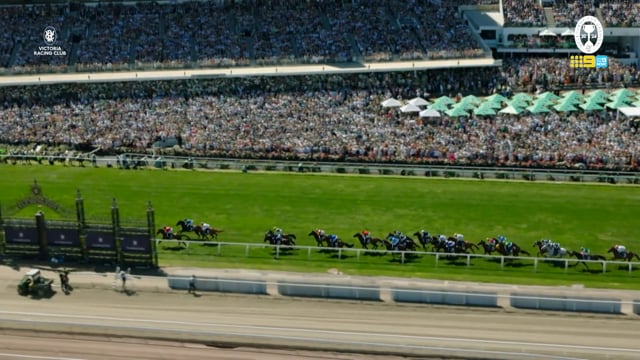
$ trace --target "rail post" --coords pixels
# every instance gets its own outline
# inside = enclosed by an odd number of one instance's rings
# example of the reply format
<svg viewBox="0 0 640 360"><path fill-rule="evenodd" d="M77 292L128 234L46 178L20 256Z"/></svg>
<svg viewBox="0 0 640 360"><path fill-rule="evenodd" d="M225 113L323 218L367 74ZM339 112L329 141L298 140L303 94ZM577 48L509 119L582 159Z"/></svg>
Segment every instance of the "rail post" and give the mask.
<svg viewBox="0 0 640 360"><path fill-rule="evenodd" d="M276 254L275 258L278 259L279 259L279 254L280 246L278 245L276 245Z"/></svg>
<svg viewBox="0 0 640 360"><path fill-rule="evenodd" d="M219 242L217 250L217 255L220 255L221 254L221 250L222 246Z"/></svg>
<svg viewBox="0 0 640 360"><path fill-rule="evenodd" d="M245 245L245 257L248 257L249 255L249 245L247 245L249 244Z"/></svg>
<svg viewBox="0 0 640 360"><path fill-rule="evenodd" d="M308 247L307 250L307 256L309 260L311 257L311 247Z"/></svg>
<svg viewBox="0 0 640 360"><path fill-rule="evenodd" d="M338 257L339 261L341 259L342 249L343 248L339 248L338 251Z"/></svg>
<svg viewBox="0 0 640 360"><path fill-rule="evenodd" d="M568 270L568 265L569 261L565 259L564 262L565 262L564 271L566 274Z"/></svg>
<svg viewBox="0 0 640 360"><path fill-rule="evenodd" d="M607 263L606 261L602 261L603 271L603 273L606 273L606 267Z"/></svg>
<svg viewBox="0 0 640 360"><path fill-rule="evenodd" d="M439 259L439 253L436 253L435 260L435 267L439 266L438 265Z"/></svg>
<svg viewBox="0 0 640 360"><path fill-rule="evenodd" d="M404 264L405 262L405 253L403 250L401 253L401 263Z"/></svg>
<svg viewBox="0 0 640 360"><path fill-rule="evenodd" d="M537 272L538 266L538 258L536 258L538 257L534 258L534 272Z"/></svg>
<svg viewBox="0 0 640 360"><path fill-rule="evenodd" d="M470 267L470 261L471 257L470 254L467 254L467 258L466 265L468 267Z"/></svg>
<svg viewBox="0 0 640 360"><path fill-rule="evenodd" d="M630 262L628 263L629 269L629 273L631 273L633 269L632 262Z"/></svg>
<svg viewBox="0 0 640 360"><path fill-rule="evenodd" d="M360 257L360 249L357 249L356 252L356 258L359 263Z"/></svg>
<svg viewBox="0 0 640 360"><path fill-rule="evenodd" d="M501 268L503 271L504 267L504 256L501 256Z"/></svg>

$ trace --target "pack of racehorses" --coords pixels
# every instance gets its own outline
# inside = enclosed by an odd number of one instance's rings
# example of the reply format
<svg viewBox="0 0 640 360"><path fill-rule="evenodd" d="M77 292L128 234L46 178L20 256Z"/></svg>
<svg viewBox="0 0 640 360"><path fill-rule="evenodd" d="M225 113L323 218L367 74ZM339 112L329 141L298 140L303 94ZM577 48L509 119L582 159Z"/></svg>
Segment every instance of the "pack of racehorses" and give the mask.
<svg viewBox="0 0 640 360"><path fill-rule="evenodd" d="M189 224L183 220L178 220L175 226L179 227L178 231L173 231L169 232L166 228L161 228L156 231L156 235L161 235L163 240L176 240L180 241L201 240L205 241L208 240L216 240L219 234L223 232L224 230L211 227L206 227L202 225L194 224ZM194 234L196 238L192 239L191 234Z"/></svg>

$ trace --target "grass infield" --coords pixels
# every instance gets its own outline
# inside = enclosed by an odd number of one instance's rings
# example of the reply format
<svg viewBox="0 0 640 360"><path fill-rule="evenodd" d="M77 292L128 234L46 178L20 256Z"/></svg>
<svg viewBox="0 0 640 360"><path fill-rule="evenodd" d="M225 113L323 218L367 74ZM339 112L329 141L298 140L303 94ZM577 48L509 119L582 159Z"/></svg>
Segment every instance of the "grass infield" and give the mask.
<svg viewBox="0 0 640 360"><path fill-rule="evenodd" d="M594 254L604 254L609 247L617 243L626 245L629 250L640 252L640 228L637 220L640 188L631 186L439 179L415 177L335 176L305 174L135 170L1 165L0 170L0 200L7 207L29 194L29 188L35 178L41 184L44 195L73 210L76 188L83 193L87 218L109 219L112 197L117 198L122 219L133 218L144 220L147 200L151 201L156 211L156 228L187 217L224 229L219 241L261 243L265 231L275 225L297 235L299 245L315 245L314 241L305 235L313 228L322 228L350 242L354 233L366 228L379 238L396 228L410 235L421 228L436 234L464 233L466 239L476 242L487 237L502 234L534 254L533 241L548 237L569 249L577 249L581 246L589 246ZM358 260L353 256L337 260L333 255L314 251L309 258L306 251L274 258L269 249L252 249L247 255L244 248L224 247L219 253L216 247L191 246L189 250L179 250L168 245L160 247L160 265L226 267L323 272L335 267L347 274L400 276L488 282L552 285L582 284L592 287L640 289L640 271L628 271L613 265L603 275L601 265L591 264L589 272L580 265L564 272L564 267L542 262L535 273L531 262L508 263L502 271L499 264L485 259L474 259L468 268L464 262L449 264L443 260L436 266L432 256L421 257L403 265L391 260L391 256L362 255ZM37 207L31 206L16 214L21 217L32 217ZM45 210L47 218L56 218L55 213Z"/></svg>

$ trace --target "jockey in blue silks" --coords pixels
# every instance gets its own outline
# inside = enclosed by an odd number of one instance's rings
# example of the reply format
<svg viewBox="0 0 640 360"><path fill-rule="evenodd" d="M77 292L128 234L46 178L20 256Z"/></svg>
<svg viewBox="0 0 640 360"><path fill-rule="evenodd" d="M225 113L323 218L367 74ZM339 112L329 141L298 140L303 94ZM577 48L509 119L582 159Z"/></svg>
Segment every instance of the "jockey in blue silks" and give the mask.
<svg viewBox="0 0 640 360"><path fill-rule="evenodd" d="M334 234L330 234L328 238L330 247L335 247L338 239L338 236Z"/></svg>
<svg viewBox="0 0 640 360"><path fill-rule="evenodd" d="M192 230L193 228L193 220L188 218L184 221L186 227L188 230Z"/></svg>
<svg viewBox="0 0 640 360"><path fill-rule="evenodd" d="M392 246L392 249L396 249L400 241L400 239L399 237L394 235L390 238Z"/></svg>

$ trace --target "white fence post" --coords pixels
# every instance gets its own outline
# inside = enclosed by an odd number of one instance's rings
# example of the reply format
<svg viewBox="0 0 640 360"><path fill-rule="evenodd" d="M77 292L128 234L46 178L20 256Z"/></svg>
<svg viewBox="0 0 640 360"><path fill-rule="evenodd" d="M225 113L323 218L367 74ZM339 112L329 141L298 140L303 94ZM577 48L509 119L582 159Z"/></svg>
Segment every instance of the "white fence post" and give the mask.
<svg viewBox="0 0 640 360"><path fill-rule="evenodd" d="M467 254L467 259L466 263L467 267L470 267L470 258L471 258L470 254Z"/></svg>
<svg viewBox="0 0 640 360"><path fill-rule="evenodd" d="M249 255L249 245L246 245L245 250L245 257L248 257Z"/></svg>
<svg viewBox="0 0 640 360"><path fill-rule="evenodd" d="M308 252L307 250L307 256L309 260L311 256L311 247L309 247L307 248Z"/></svg>
<svg viewBox="0 0 640 360"><path fill-rule="evenodd" d="M538 266L538 258L536 258L538 257L534 258L534 272L537 272Z"/></svg>
<svg viewBox="0 0 640 360"><path fill-rule="evenodd" d="M504 256L501 256L501 269L504 269L504 260L505 262Z"/></svg>
<svg viewBox="0 0 640 360"><path fill-rule="evenodd" d="M275 258L278 259L279 257L279 252L280 246L278 245L276 245L276 254Z"/></svg>
<svg viewBox="0 0 640 360"><path fill-rule="evenodd" d="M568 265L569 261L565 259L565 263L564 272L567 273L568 269Z"/></svg>
<svg viewBox="0 0 640 360"><path fill-rule="evenodd" d="M360 249L359 249L357 250L356 251L356 256L358 263L360 259Z"/></svg>
<svg viewBox="0 0 640 360"><path fill-rule="evenodd" d="M439 253L436 253L435 258L435 267L439 266L438 265L439 259Z"/></svg>
<svg viewBox="0 0 640 360"><path fill-rule="evenodd" d="M401 263L404 264L405 262L405 253L403 250L401 253Z"/></svg>
<svg viewBox="0 0 640 360"><path fill-rule="evenodd" d="M602 261L603 271L603 273L606 273L606 267L607 263L606 261Z"/></svg>
<svg viewBox="0 0 640 360"><path fill-rule="evenodd" d="M631 273L633 268L632 264L630 261L628 265L629 267L629 273Z"/></svg>
<svg viewBox="0 0 640 360"><path fill-rule="evenodd" d="M342 249L342 248L337 249L339 250L338 253L338 259L341 259Z"/></svg>
<svg viewBox="0 0 640 360"><path fill-rule="evenodd" d="M220 243L218 243L217 254L218 255L222 254L221 253L222 244Z"/></svg>

